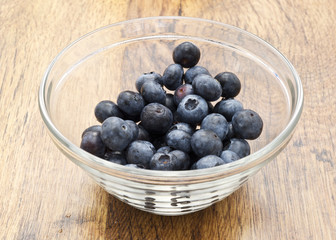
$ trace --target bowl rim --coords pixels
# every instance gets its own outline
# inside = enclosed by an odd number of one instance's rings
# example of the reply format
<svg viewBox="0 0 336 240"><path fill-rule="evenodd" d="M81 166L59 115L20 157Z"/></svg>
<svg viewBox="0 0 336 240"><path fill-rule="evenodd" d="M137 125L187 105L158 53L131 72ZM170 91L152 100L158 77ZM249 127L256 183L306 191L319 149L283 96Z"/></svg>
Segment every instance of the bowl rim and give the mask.
<svg viewBox="0 0 336 240"><path fill-rule="evenodd" d="M105 173L110 174L117 175L126 179L136 180L142 183L146 178L150 181L158 181L163 184L167 184L173 182L180 182L181 184L185 181L188 182L192 179L196 181L198 180L215 178L219 175L224 176L231 176L257 165L266 160L268 156L282 148L287 142L293 133L302 113L304 100L302 83L298 74L289 60L278 50L269 43L252 33L237 27L217 21L199 18L176 16L160 16L156 17L149 17L132 19L111 24L96 29L82 36L68 45L61 51L56 56L49 65L44 75L39 88L38 97L39 108L41 116L50 133L52 139L61 145L63 150L78 161L90 167ZM154 20L185 20L215 24L233 30L238 31L255 39L274 51L287 66L293 74L295 81L297 92L296 104L292 106L294 110L289 121L286 126L273 140L263 147L247 156L234 162L212 168L196 170L168 171L164 171L141 169L131 168L106 161L83 150L65 137L54 125L48 113L46 104L45 95L46 86L49 74L56 62L74 45L80 41L102 30L124 24L130 24L134 22L147 21L152 21Z"/></svg>

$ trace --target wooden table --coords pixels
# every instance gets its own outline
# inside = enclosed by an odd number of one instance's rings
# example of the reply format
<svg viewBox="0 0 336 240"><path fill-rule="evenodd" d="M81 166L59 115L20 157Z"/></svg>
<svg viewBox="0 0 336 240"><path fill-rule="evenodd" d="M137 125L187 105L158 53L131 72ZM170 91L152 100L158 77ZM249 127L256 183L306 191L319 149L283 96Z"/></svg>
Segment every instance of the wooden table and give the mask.
<svg viewBox="0 0 336 240"><path fill-rule="evenodd" d="M336 239L336 165L335 154L336 128L335 99L336 85L336 1L253 0L230 1L216 0L151 0L144 1L102 0L98 1L78 0L36 0L32 1L2 0L0 6L0 153L0 239L293 239ZM222 201L200 212L179 217L161 217L137 210L117 200L102 190L81 170L58 151L50 139L39 114L37 99L38 88L45 70L52 59L61 49L80 36L99 27L127 19L158 15L179 15L211 19L234 25L258 35L280 50L295 66L303 82L305 97L304 112L295 134L286 149L239 190Z"/></svg>

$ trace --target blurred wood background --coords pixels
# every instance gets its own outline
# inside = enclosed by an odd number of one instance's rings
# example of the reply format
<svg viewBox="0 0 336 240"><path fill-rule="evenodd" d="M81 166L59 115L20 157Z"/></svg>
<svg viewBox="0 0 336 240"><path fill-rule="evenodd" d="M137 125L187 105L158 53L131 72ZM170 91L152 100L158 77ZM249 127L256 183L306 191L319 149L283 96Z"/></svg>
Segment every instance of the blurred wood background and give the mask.
<svg viewBox="0 0 336 240"><path fill-rule="evenodd" d="M336 53L336 0L309 0L303 1L281 0L243 0L239 1L217 0L146 0L142 1L92 0L38 0L32 1L0 0L0 204L0 239L336 239L336 184L335 157ZM38 87L48 65L60 50L82 35L99 27L128 19L159 15L178 15L211 19L236 26L256 34L276 47L290 60L297 70L303 83L305 96L304 112L295 134L285 150L238 191L211 207L199 212L179 217L161 217L137 210L115 199L103 191L81 170L58 151L48 135L39 113L37 99Z"/></svg>

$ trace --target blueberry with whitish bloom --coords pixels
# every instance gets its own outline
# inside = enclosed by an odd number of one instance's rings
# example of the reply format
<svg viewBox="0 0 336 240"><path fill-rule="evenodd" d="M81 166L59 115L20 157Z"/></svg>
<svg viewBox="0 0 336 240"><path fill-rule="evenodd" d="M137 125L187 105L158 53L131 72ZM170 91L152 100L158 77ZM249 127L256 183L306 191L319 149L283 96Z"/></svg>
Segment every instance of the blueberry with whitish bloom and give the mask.
<svg viewBox="0 0 336 240"><path fill-rule="evenodd" d="M94 110L94 114L95 114L97 120L101 123L106 119L109 117L115 116L116 117L123 118L125 117L121 110L119 109L118 105L113 102L114 101L107 100L103 100L97 104Z"/></svg>
<svg viewBox="0 0 336 240"><path fill-rule="evenodd" d="M199 95L207 101L215 101L219 99L222 93L222 89L220 84L217 80L206 74L201 74L196 76L192 83L193 91L194 89L195 94Z"/></svg>
<svg viewBox="0 0 336 240"><path fill-rule="evenodd" d="M148 72L150 73L145 73L141 75L141 76L137 78L136 83L136 88L140 93L141 88L144 83L148 81L152 81L152 80L162 85L162 76L159 74L155 72Z"/></svg>
<svg viewBox="0 0 336 240"><path fill-rule="evenodd" d="M234 114L239 111L243 110L243 106L241 102L235 99L226 99L228 100L223 99L216 104L214 108L214 112L223 115L226 119L227 121L231 121Z"/></svg>
<svg viewBox="0 0 336 240"><path fill-rule="evenodd" d="M141 140L137 140L132 142L129 146L126 151L126 159L128 164L136 164L144 166L145 168L149 168L149 164L150 160L152 157L156 152L155 148L150 142Z"/></svg>
<svg viewBox="0 0 336 240"><path fill-rule="evenodd" d="M239 157L242 158L249 155L251 150L250 151L250 146L248 142L244 139L235 138L231 138L224 146L223 150L229 150L234 152L238 154Z"/></svg>
<svg viewBox="0 0 336 240"><path fill-rule="evenodd" d="M191 140L191 146L193 151L197 156L202 157L203 157L207 155L215 155L219 156L222 151L223 147L222 141L220 139L216 134L216 133L210 130L206 129L200 129L193 134Z"/></svg>
<svg viewBox="0 0 336 240"><path fill-rule="evenodd" d="M201 97L197 95L191 94L184 97L178 106L176 113L176 117L177 121L192 124L198 124L205 118L208 113L208 105L206 101Z"/></svg>
<svg viewBox="0 0 336 240"><path fill-rule="evenodd" d="M219 157L215 155L207 155L198 160L192 167L192 169L201 169L210 168L218 166L225 164L224 160Z"/></svg>
<svg viewBox="0 0 336 240"><path fill-rule="evenodd" d="M212 114L207 115L203 120L201 124L201 129L208 129L214 131L217 135L222 141L224 140L228 132L228 123L224 116L220 114L216 113L212 113Z"/></svg>
<svg viewBox="0 0 336 240"><path fill-rule="evenodd" d="M110 117L105 120L102 125L102 131L101 136L102 140L109 149L116 151L122 151L130 144L133 139L134 136L133 129L127 122L120 118L116 117Z"/></svg>
<svg viewBox="0 0 336 240"><path fill-rule="evenodd" d="M263 122L259 114L252 110L246 109L235 113L232 119L233 131L234 129L235 135L239 138L253 140L259 137L261 134L263 127Z"/></svg>
<svg viewBox="0 0 336 240"><path fill-rule="evenodd" d="M225 150L221 153L220 158L222 158L225 163L230 163L240 159L239 155L236 153L232 151L228 150Z"/></svg>
<svg viewBox="0 0 336 240"><path fill-rule="evenodd" d="M202 74L206 74L210 76L212 76L211 75L207 69L201 66L195 66L191 68L190 68L185 72L184 76L184 80L186 84L192 84L193 81L196 76Z"/></svg>
<svg viewBox="0 0 336 240"><path fill-rule="evenodd" d="M183 69L181 65L177 64L170 64L165 70L163 74L162 79L163 84L166 88L170 90L174 90L181 85L182 85L183 81L182 76L183 78Z"/></svg>
<svg viewBox="0 0 336 240"><path fill-rule="evenodd" d="M173 130L169 132L166 137L166 141L167 145L175 149L183 151L188 153L191 149L191 135L188 133L182 130Z"/></svg>

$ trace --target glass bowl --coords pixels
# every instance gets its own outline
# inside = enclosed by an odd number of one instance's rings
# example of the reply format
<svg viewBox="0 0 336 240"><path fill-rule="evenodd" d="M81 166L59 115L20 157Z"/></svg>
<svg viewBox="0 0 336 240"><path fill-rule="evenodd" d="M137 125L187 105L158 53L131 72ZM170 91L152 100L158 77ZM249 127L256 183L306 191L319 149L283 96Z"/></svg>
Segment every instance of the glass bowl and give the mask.
<svg viewBox="0 0 336 240"><path fill-rule="evenodd" d="M280 153L289 141L298 122L303 108L303 92L300 78L290 62L272 46L256 36L238 28L214 21L182 17L153 17L126 21L107 26L87 34L71 44L58 54L47 69L39 90L39 104L41 115L56 146L72 161L87 172L103 189L122 201L141 210L161 215L182 215L203 209L221 200L236 190L265 165ZM241 79L242 89L237 98L244 106L259 113L264 122L263 132L258 139L250 142L252 154L233 163L207 169L182 171L159 171L131 168L109 162L90 154L79 148L82 130L98 123L94 116L95 105L102 100L111 100L115 102L119 92L130 89L135 91L135 81L142 73L153 71L162 74L165 68L172 63L172 52L175 46L184 41L191 41L201 49L201 58L198 64L207 68L214 77L218 72L229 71L233 72Z"/></svg>

